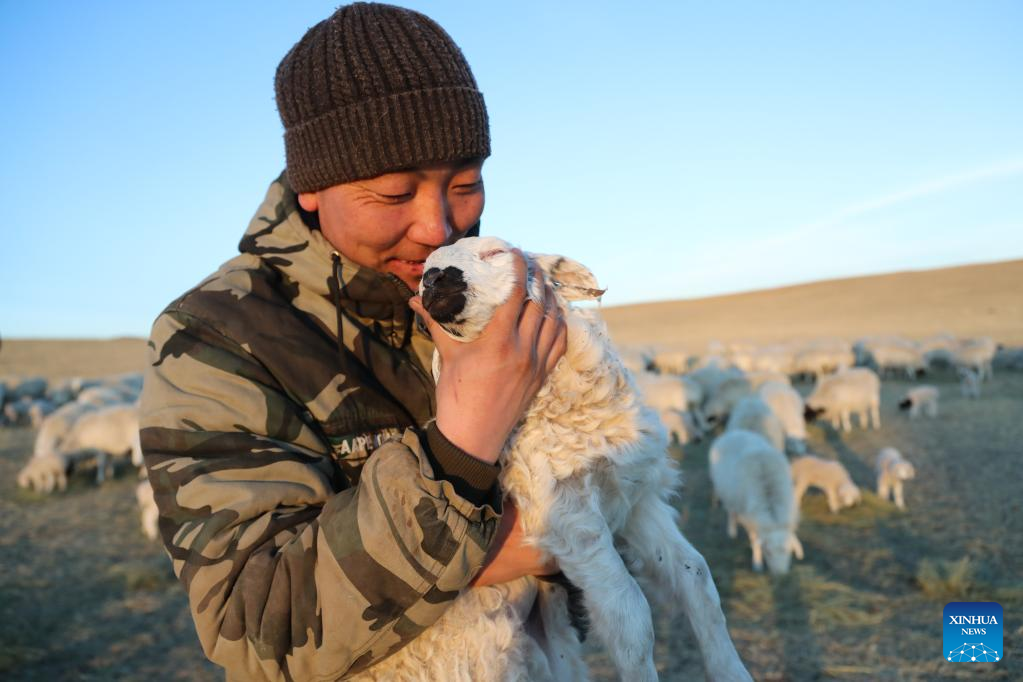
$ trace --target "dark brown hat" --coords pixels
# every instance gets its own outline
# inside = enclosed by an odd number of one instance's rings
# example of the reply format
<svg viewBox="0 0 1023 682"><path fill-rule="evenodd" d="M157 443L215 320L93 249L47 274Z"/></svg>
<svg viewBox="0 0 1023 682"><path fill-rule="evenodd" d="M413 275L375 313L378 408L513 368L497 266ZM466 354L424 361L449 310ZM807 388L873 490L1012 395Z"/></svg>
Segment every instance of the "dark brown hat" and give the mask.
<svg viewBox="0 0 1023 682"><path fill-rule="evenodd" d="M275 82L276 102L284 126L288 179L296 192L312 192L337 184L422 165L490 156L489 122L483 97L460 49L437 23L416 11L378 3L357 3L340 7L332 16L309 29L278 65Z"/></svg>

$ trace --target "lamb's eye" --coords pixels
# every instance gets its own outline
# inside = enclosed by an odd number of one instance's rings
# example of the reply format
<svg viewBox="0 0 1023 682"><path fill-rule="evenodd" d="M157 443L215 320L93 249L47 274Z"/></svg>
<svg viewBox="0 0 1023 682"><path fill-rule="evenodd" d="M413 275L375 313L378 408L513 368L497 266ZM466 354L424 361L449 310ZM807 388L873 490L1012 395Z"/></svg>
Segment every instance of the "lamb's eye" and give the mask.
<svg viewBox="0 0 1023 682"><path fill-rule="evenodd" d="M479 258L485 261L490 259L497 255L502 254L507 252L503 249L493 249L479 253Z"/></svg>

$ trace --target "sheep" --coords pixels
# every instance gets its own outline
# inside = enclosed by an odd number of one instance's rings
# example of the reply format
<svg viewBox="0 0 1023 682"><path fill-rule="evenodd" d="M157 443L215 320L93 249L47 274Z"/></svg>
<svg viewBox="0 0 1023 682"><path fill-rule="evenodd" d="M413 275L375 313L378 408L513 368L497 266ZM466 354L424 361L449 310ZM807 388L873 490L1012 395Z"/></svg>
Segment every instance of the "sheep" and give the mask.
<svg viewBox="0 0 1023 682"><path fill-rule="evenodd" d="M7 399L15 401L24 399L28 399L32 400L44 398L47 390L47 380L42 377L31 377L20 380L16 385L10 387L11 394Z"/></svg>
<svg viewBox="0 0 1023 682"><path fill-rule="evenodd" d="M635 374L650 372L652 369L652 362L653 354L649 349L640 347L634 347L620 346L619 351L624 366Z"/></svg>
<svg viewBox="0 0 1023 682"><path fill-rule="evenodd" d="M720 499L728 514L728 536L734 539L737 535L737 523L745 528L751 544L753 570L762 571L765 554L769 571L776 575L788 573L792 554L798 559L803 559L803 549L796 535L798 512L793 499L793 486L789 465L784 455L759 434L742 430L727 431L715 440L710 451L710 475L716 496Z"/></svg>
<svg viewBox="0 0 1023 682"><path fill-rule="evenodd" d="M74 464L95 453L97 461L97 483L103 483L107 475L113 472L113 457L129 454L132 464L138 467L142 466L142 455L139 439L139 416L137 404L121 404L96 409L83 414L75 421L66 435L60 442L58 453Z"/></svg>
<svg viewBox="0 0 1023 682"><path fill-rule="evenodd" d="M33 428L39 428L44 418L50 414L56 409L56 405L48 399L42 399L33 400L30 405L28 411L29 422Z"/></svg>
<svg viewBox="0 0 1023 682"><path fill-rule="evenodd" d="M853 366L855 362L855 356L847 346L841 348L821 346L816 346L803 349L796 353L793 359L791 373L816 378Z"/></svg>
<svg viewBox="0 0 1023 682"><path fill-rule="evenodd" d="M159 536L158 524L159 512L158 508L156 504L153 490L148 478L140 480L136 488L136 498L140 511L140 520L144 535L151 540L156 540Z"/></svg>
<svg viewBox="0 0 1023 682"><path fill-rule="evenodd" d="M980 397L981 389L981 384L980 373L975 369L963 366L957 367L957 373L960 379L960 385L962 396L975 399Z"/></svg>
<svg viewBox="0 0 1023 682"><path fill-rule="evenodd" d="M833 513L837 513L840 509L853 506L861 500L860 488L854 484L844 466L840 462L825 460L809 454L792 460L790 464L793 481L795 503L798 507L808 487L817 487L825 492L829 509Z"/></svg>
<svg viewBox="0 0 1023 682"><path fill-rule="evenodd" d="M905 508L903 496L903 481L913 479L915 475L915 470L912 464L905 460L901 453L895 447L885 447L879 451L876 462L877 484L877 493L880 498L887 501L890 493L893 495L896 506L901 509Z"/></svg>
<svg viewBox="0 0 1023 682"><path fill-rule="evenodd" d="M751 390L757 391L765 384L773 382L780 383L791 386L791 380L788 374L774 371L760 370L755 370L746 372L745 377L750 384Z"/></svg>
<svg viewBox="0 0 1023 682"><path fill-rule="evenodd" d="M688 411L682 411L674 409L667 409L659 412L660 419L674 442L681 446L690 442L697 443L702 441L704 432L694 414Z"/></svg>
<svg viewBox="0 0 1023 682"><path fill-rule="evenodd" d="M593 628L606 647L622 679L656 681L650 607L630 569L643 575L668 603L681 604L689 617L712 678L751 680L731 642L707 563L678 530L674 508L666 501L677 491L678 470L667 455L667 436L654 411L640 401L634 380L618 359L597 310L572 308L568 302L600 296L594 277L582 265L564 257L529 255L528 297L541 302L545 279L550 280L568 328L568 347L501 452L501 487L516 503L525 539L556 559L564 575L580 589ZM578 639L569 622L563 587L525 577L503 586L465 588L437 621L414 641L355 679L421 680L578 679L586 676ZM426 261L419 295L445 335L460 341L474 340L515 287L514 257L507 242L491 237L469 237L435 251ZM520 604L529 612L534 597L544 636L540 642L526 634ZM434 376L443 377L439 355L434 354Z"/></svg>
<svg viewBox="0 0 1023 682"><path fill-rule="evenodd" d="M980 382L993 378L993 360L997 351L997 344L988 337L963 340L954 351L953 358L953 365L957 368L966 368L976 371Z"/></svg>
<svg viewBox="0 0 1023 682"><path fill-rule="evenodd" d="M1017 370L1023 370L1023 347L999 347L992 362L992 366L997 366L1001 368Z"/></svg>
<svg viewBox="0 0 1023 682"><path fill-rule="evenodd" d="M650 362L650 366L659 373L680 375L686 372L689 367L689 354L683 350L662 349L653 354Z"/></svg>
<svg viewBox="0 0 1023 682"><path fill-rule="evenodd" d="M910 418L915 418L922 413L934 419L938 416L938 405L939 391L937 387L930 385L921 385L908 390L900 401L898 406L903 410L908 410Z"/></svg>
<svg viewBox="0 0 1023 682"><path fill-rule="evenodd" d="M923 354L916 348L907 344L875 344L870 348L879 376L887 373L900 371L905 372L908 379L914 379L926 373L927 364Z"/></svg>
<svg viewBox="0 0 1023 682"><path fill-rule="evenodd" d="M879 429L881 425L880 416L880 380L874 372L867 368L853 368L822 378L811 393L805 400L805 417L811 421L822 413L827 415L836 429L840 426L845 431L851 430L851 414L857 414L861 428L865 425L868 415L872 429Z"/></svg>
<svg viewBox="0 0 1023 682"><path fill-rule="evenodd" d="M796 454L803 454L806 450L806 422L804 417L805 405L802 397L792 386L787 383L771 381L760 386L757 392L760 397L771 409L778 418L783 426L785 437L785 451Z"/></svg>
<svg viewBox="0 0 1023 682"><path fill-rule="evenodd" d="M737 402L752 392L749 382L739 373L729 377L717 386L706 400L702 409L702 413L707 424L711 427L724 423Z"/></svg>
<svg viewBox="0 0 1023 682"><path fill-rule="evenodd" d="M783 425L767 404L758 395L747 395L739 400L729 415L725 431L731 431L740 429L757 433L763 436L777 449L784 452L785 448L785 434Z"/></svg>
<svg viewBox="0 0 1023 682"><path fill-rule="evenodd" d="M670 410L685 411L698 408L703 399L702 388L697 383L675 375L659 375L648 372L634 373L634 377L646 404L658 411Z"/></svg>
<svg viewBox="0 0 1023 682"><path fill-rule="evenodd" d="M55 490L64 491L67 487L67 481L68 461L64 456L56 454L49 454L39 457L31 457L25 467L20 470L16 479L18 486L25 489L32 489L37 492L50 493Z"/></svg>

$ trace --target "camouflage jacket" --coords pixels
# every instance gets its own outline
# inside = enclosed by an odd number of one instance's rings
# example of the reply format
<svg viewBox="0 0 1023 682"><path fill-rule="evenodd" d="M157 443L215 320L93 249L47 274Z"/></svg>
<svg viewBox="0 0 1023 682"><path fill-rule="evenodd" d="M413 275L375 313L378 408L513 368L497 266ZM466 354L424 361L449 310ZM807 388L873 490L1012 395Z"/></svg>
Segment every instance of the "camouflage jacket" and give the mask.
<svg viewBox="0 0 1023 682"><path fill-rule="evenodd" d="M407 301L412 292L398 279L356 265L335 252L297 202L283 175L273 184L240 244L241 254L166 308L154 324L142 399L141 441L160 516L160 534L186 592L205 655L239 679L334 680L364 669L404 645L434 622L477 572L495 533L500 511L494 468L459 452L441 452L433 425L434 385L428 369L433 346L415 327ZM491 491L472 501L466 490Z"/></svg>

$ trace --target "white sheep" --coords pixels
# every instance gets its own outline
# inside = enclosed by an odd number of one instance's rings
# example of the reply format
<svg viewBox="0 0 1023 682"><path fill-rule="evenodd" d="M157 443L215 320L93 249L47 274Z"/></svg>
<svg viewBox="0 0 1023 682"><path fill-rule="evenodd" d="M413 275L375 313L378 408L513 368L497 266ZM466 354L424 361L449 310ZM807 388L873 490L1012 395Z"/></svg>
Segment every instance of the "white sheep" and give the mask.
<svg viewBox="0 0 1023 682"><path fill-rule="evenodd" d="M793 496L793 486L789 464L784 455L759 434L742 430L727 431L713 442L710 452L710 475L716 495L728 513L728 535L734 539L737 535L737 523L745 528L751 544L753 570L762 571L765 554L770 573L778 575L788 572L792 554L798 559L803 559L803 549L796 535L798 512Z"/></svg>
<svg viewBox="0 0 1023 682"><path fill-rule="evenodd" d="M154 493L148 478L140 481L136 488L136 498L140 513L140 520L143 532L149 540L156 540L159 536L158 523L159 515L159 511L155 501Z"/></svg>
<svg viewBox="0 0 1023 682"><path fill-rule="evenodd" d="M763 436L777 449L784 452L785 448L785 433L783 425L767 403L756 395L746 395L738 401L728 417L726 431L743 430L754 432Z"/></svg>
<svg viewBox="0 0 1023 682"><path fill-rule="evenodd" d="M130 454L130 459L133 465L142 466L142 453L139 441L139 414L137 404L120 404L96 409L85 413L75 421L66 435L59 443L59 453L74 464L84 458L95 456L97 461L97 483L102 483L113 470L113 458Z"/></svg>
<svg viewBox="0 0 1023 682"><path fill-rule="evenodd" d="M880 378L869 368L852 368L820 379L812 392L805 400L807 419L814 419L822 413L829 418L836 429L840 426L845 431L851 430L851 415L856 414L861 427L865 426L868 417L872 428L877 429L881 427L880 414Z"/></svg>
<svg viewBox="0 0 1023 682"><path fill-rule="evenodd" d="M879 453L876 462L877 484L877 493L880 498L887 501L890 493L894 496L895 505L901 509L905 508L903 496L903 481L915 478L915 470L912 464L905 460L901 453L893 447L884 447Z"/></svg>
<svg viewBox="0 0 1023 682"><path fill-rule="evenodd" d="M993 360L997 352L997 344L989 337L982 337L963 340L954 351L953 358L953 364L958 368L964 368L976 371L981 382L993 378Z"/></svg>
<svg viewBox="0 0 1023 682"><path fill-rule="evenodd" d="M922 414L935 419L938 415L938 407L939 391L937 387L930 385L921 385L908 390L900 401L898 406L903 410L908 410L910 418L915 418Z"/></svg>
<svg viewBox="0 0 1023 682"><path fill-rule="evenodd" d="M659 410L659 416L670 436L681 446L691 442L696 443L701 442L705 434L704 429L700 426L699 421L692 412L672 409Z"/></svg>
<svg viewBox="0 0 1023 682"><path fill-rule="evenodd" d="M644 576L663 603L680 604L689 616L711 678L749 680L726 629L720 601L705 560L682 536L668 498L677 493L678 471L666 454L667 436L654 411L642 404L631 375L620 363L597 311L571 308L567 302L600 295L592 275L580 264L562 257L530 256L529 298L542 302L545 277L551 281L568 327L568 348L501 453L501 487L516 503L525 539L553 557L569 580L581 590L592 628L606 647L623 680L656 681L650 607L630 569ZM578 638L569 622L563 587L527 577L501 586L464 589L438 621L406 647L357 676L357 680L453 680L584 679L586 675ZM424 304L449 336L464 342L475 338L489 322L495 308L509 297L515 285L514 257L507 242L490 237L464 239L434 252L426 261L421 293ZM535 597L544 635L541 641L528 636L523 620ZM434 373L444 374L435 354Z"/></svg>
<svg viewBox="0 0 1023 682"><path fill-rule="evenodd" d="M702 389L698 383L676 375L662 375L649 372L634 373L634 377L643 397L645 403L659 412L666 410L688 411L699 407L703 399Z"/></svg>
<svg viewBox="0 0 1023 682"><path fill-rule="evenodd" d="M879 375L891 372L904 372L909 379L914 379L925 373L927 365L926 360L921 350L908 343L892 343L886 344L878 343L871 346L870 350Z"/></svg>
<svg viewBox="0 0 1023 682"><path fill-rule="evenodd" d="M815 487L824 491L830 512L836 513L843 508L852 506L861 500L860 488L854 484L844 466L839 462L822 459L811 454L791 460L790 464L793 481L795 505L799 505L808 487Z"/></svg>
<svg viewBox="0 0 1023 682"><path fill-rule="evenodd" d="M689 355L686 351L678 349L663 349L653 353L650 364L658 373L680 375L687 371L689 367Z"/></svg>
<svg viewBox="0 0 1023 682"><path fill-rule="evenodd" d="M781 422L785 435L785 451L796 454L801 454L806 451L806 435L805 406L802 396L788 383L772 381L763 384L758 388L757 392L760 397L771 409Z"/></svg>
<svg viewBox="0 0 1023 682"><path fill-rule="evenodd" d="M712 393L705 399L702 411L703 416L707 424L712 427L725 423L729 415L739 400L752 393L751 385L740 372L725 379L722 383L718 384Z"/></svg>
<svg viewBox="0 0 1023 682"><path fill-rule="evenodd" d="M750 385L752 391L759 391L760 387L768 383L779 383L791 386L791 380L788 374L775 371L758 370L754 370L745 373L745 377Z"/></svg>

